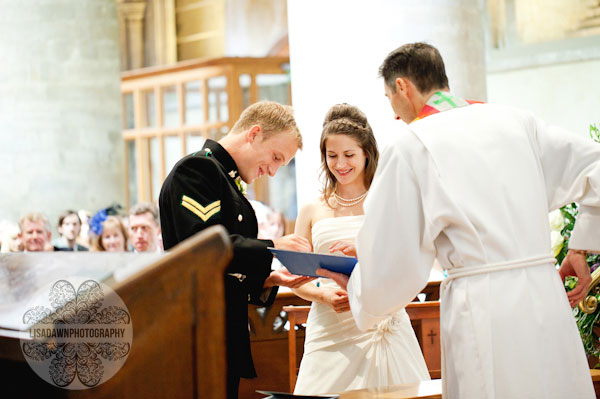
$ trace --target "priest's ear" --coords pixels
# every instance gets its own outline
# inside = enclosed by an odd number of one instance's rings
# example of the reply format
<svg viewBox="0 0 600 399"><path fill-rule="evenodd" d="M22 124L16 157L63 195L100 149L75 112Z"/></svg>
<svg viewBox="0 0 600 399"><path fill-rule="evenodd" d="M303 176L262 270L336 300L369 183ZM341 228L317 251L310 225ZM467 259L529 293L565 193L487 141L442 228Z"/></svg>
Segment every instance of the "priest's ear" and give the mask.
<svg viewBox="0 0 600 399"><path fill-rule="evenodd" d="M406 77L398 77L395 82L396 86L396 91L401 93L401 95L410 100L413 101L413 99L422 94L417 87L413 82L413 81Z"/></svg>
<svg viewBox="0 0 600 399"><path fill-rule="evenodd" d="M410 81L405 77L397 77L395 80L395 88L396 92L399 91L404 92L402 93L406 94L409 88L409 85Z"/></svg>

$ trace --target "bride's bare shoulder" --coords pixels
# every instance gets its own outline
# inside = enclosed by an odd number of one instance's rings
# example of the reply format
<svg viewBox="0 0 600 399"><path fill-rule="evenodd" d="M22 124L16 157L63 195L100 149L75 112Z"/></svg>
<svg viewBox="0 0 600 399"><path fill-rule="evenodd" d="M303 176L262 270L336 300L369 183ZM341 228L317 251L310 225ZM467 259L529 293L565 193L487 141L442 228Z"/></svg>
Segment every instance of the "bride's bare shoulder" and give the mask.
<svg viewBox="0 0 600 399"><path fill-rule="evenodd" d="M301 207L299 212L299 216L305 217L315 221L327 216L332 212L332 210L323 199L322 197L317 197L307 202Z"/></svg>

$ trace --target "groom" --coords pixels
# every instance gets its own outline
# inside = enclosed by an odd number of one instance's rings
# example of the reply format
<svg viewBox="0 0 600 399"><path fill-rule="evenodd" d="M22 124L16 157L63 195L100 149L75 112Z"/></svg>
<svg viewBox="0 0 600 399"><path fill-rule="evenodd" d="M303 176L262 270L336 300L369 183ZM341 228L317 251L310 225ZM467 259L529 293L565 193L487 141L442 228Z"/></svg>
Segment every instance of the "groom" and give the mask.
<svg viewBox="0 0 600 399"><path fill-rule="evenodd" d="M360 328L367 329L387 315L407 305L425 285L434 257L446 268L449 275L441 289L442 368L445 398L595 398L584 350L569 305L574 306L585 296L591 279L585 253L600 251L600 145L545 123L524 111L465 100L450 93L443 61L437 49L425 43L411 43L400 47L389 54L380 68L386 94L397 119L403 119L409 126L400 126L400 138L383 152L365 207L365 222L357 238L358 263L350 277L322 270L321 275L332 278L348 291L352 312ZM550 254L548 211L575 201L580 203L580 213L570 241L570 249L560 269L560 278L573 274L579 278L577 287L566 295Z"/></svg>
<svg viewBox="0 0 600 399"><path fill-rule="evenodd" d="M257 239L258 227L255 212L243 192L242 180L248 184L263 175L274 176L280 167L287 164L302 146L302 138L295 122L291 107L268 101L261 101L246 108L229 133L218 142L207 140L202 149L180 160L167 177L162 187L159 200L164 248L168 250L187 238L212 225L222 225L228 230L233 247L233 258L226 271L225 282L227 358L227 398L237 398L240 378L254 378L256 374L251 354L248 326L248 303L266 307L272 304L277 293L277 286L286 286L294 288L310 280L306 277L292 275L283 268L276 271L270 270L273 257L268 247L309 252L310 246L306 239L293 234L269 240Z"/></svg>

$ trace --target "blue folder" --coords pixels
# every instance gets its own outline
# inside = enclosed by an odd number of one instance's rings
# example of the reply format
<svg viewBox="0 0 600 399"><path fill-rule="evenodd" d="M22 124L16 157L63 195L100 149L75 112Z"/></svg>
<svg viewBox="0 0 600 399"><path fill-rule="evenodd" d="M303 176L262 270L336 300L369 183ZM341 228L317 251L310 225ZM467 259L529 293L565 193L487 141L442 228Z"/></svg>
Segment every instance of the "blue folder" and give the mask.
<svg viewBox="0 0 600 399"><path fill-rule="evenodd" d="M321 268L327 269L336 272L350 275L358 259L352 257L342 256L322 254L268 248L275 256L288 270L291 274L319 277L316 273L316 269Z"/></svg>

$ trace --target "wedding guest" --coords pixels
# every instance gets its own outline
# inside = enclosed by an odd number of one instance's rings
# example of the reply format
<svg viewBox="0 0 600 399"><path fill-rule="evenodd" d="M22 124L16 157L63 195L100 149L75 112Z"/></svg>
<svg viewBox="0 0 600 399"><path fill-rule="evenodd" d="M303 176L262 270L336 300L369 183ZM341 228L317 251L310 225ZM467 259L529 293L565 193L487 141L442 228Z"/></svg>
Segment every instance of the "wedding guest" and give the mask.
<svg viewBox="0 0 600 399"><path fill-rule="evenodd" d="M257 238L262 239L268 239L270 240L284 236L285 226L285 222L283 214L273 209L260 201L252 200L250 202L256 214L258 225L258 233Z"/></svg>
<svg viewBox="0 0 600 399"><path fill-rule="evenodd" d="M92 240L92 245L91 250L94 251L119 252L126 252L128 249L127 245L128 241L127 230L118 216L114 216L110 215L101 224L101 228L94 232L94 237Z"/></svg>
<svg viewBox="0 0 600 399"><path fill-rule="evenodd" d="M86 210L82 209L77 212L81 222L81 227L79 235L76 241L82 246L90 248L91 244L90 226L89 224L92 217L91 213Z"/></svg>
<svg viewBox="0 0 600 399"><path fill-rule="evenodd" d="M0 237L1 243L0 252L6 253L7 252L19 252L24 249L18 247L21 245L19 238L18 238L20 230L18 224L7 220L0 221Z"/></svg>
<svg viewBox="0 0 600 399"><path fill-rule="evenodd" d="M19 226L20 230L19 237L25 252L31 252L54 251L54 248L51 243L51 228L47 217L41 213L37 212L31 212L22 217L19 222Z"/></svg>
<svg viewBox="0 0 600 399"><path fill-rule="evenodd" d="M158 209L153 203L140 203L131 208L129 215L129 231L131 242L135 252L159 252L163 250L160 244L159 237L161 230Z"/></svg>
<svg viewBox="0 0 600 399"><path fill-rule="evenodd" d="M58 219L58 228L59 236L54 245L57 251L88 251L88 248L81 245L77 242L81 229L81 221L78 213L72 210L67 210L60 215Z"/></svg>

